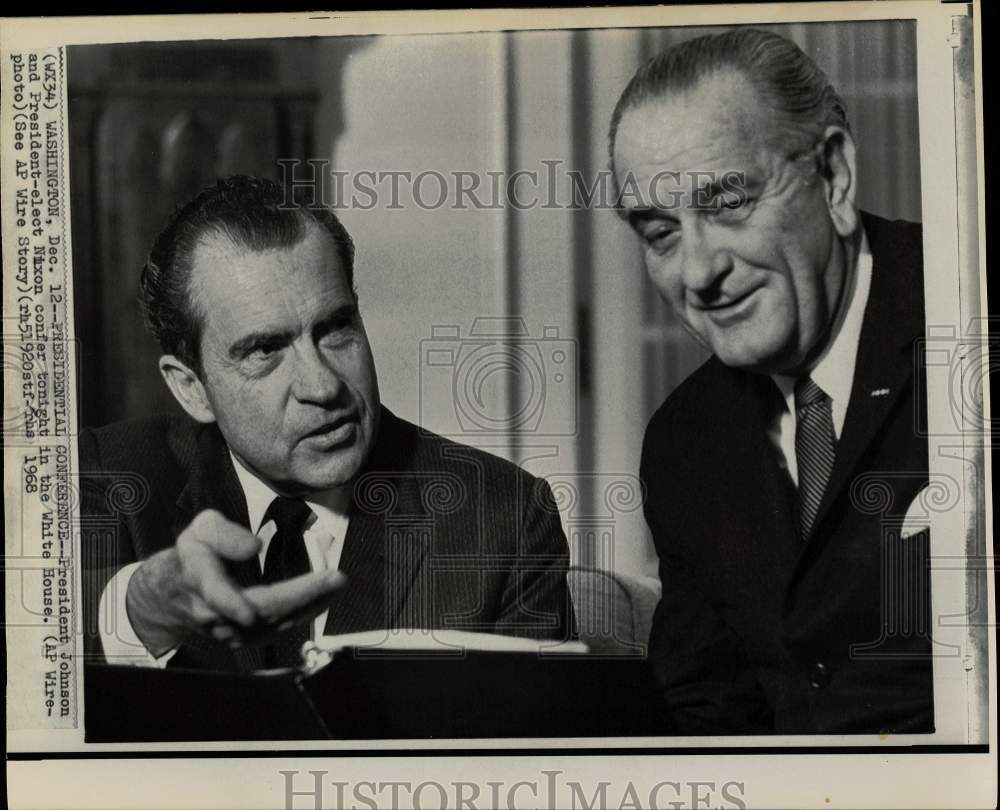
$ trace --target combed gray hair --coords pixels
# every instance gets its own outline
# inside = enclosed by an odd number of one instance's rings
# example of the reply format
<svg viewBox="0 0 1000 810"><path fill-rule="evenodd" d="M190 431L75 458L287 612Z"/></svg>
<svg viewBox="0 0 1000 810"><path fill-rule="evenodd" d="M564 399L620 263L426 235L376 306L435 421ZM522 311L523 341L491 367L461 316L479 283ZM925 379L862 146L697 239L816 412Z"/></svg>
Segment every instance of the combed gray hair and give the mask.
<svg viewBox="0 0 1000 810"><path fill-rule="evenodd" d="M779 35L753 28L739 28L722 33L698 37L672 47L655 56L640 68L623 91L612 116L609 132L610 165L614 171L614 150L619 125L626 112L647 102L690 89L704 78L721 72L734 71L743 75L759 92L763 101L771 106L778 118L777 132L795 149L808 139L818 140L828 125L836 125L850 131L846 107L822 70L793 42Z"/></svg>

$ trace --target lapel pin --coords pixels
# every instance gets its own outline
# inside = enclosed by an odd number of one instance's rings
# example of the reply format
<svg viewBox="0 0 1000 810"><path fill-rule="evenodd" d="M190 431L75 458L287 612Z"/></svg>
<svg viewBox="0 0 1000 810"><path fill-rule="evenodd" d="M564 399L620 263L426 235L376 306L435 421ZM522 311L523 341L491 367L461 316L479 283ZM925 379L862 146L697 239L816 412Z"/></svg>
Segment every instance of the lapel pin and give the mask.
<svg viewBox="0 0 1000 810"><path fill-rule="evenodd" d="M874 398L887 396L890 392L890 388L879 388L871 390L870 396Z"/></svg>

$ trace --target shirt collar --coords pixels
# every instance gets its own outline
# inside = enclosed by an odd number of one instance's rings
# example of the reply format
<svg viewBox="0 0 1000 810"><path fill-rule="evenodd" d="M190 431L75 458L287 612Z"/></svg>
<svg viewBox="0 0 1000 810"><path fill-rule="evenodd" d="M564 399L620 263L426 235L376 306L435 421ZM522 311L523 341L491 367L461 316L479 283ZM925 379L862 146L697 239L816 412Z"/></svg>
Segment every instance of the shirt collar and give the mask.
<svg viewBox="0 0 1000 810"><path fill-rule="evenodd" d="M230 455L246 500L250 527L255 533L260 530L266 513L272 502L279 495L272 488L245 467L230 449ZM345 485L316 493L311 493L303 498L313 511L313 516L307 521L306 528L312 527L317 521L325 522L325 518L333 516L344 517L349 514L350 496L350 487Z"/></svg>
<svg viewBox="0 0 1000 810"><path fill-rule="evenodd" d="M841 309L842 316L834 326L834 335L809 375L831 400L845 408L849 402L853 381L860 335L872 279L873 260L866 234L862 227L861 242L851 289L846 292L849 296L847 306ZM772 378L781 391L787 403L792 396L798 378L785 375L773 375Z"/></svg>

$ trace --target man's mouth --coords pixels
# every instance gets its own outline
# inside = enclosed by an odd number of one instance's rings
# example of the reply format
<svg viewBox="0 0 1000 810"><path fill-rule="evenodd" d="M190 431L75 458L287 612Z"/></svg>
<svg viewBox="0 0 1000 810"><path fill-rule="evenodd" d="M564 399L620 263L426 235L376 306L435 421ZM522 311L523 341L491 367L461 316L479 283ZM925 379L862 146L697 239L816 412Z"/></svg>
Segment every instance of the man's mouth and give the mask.
<svg viewBox="0 0 1000 810"><path fill-rule="evenodd" d="M753 305L755 295L761 287L755 287L746 292L709 305L703 305L699 307L710 319L718 323L722 323L739 318L746 314Z"/></svg>
<svg viewBox="0 0 1000 810"><path fill-rule="evenodd" d="M352 417L344 417L326 422L304 435L302 441L319 448L330 448L353 441L356 429L356 420Z"/></svg>

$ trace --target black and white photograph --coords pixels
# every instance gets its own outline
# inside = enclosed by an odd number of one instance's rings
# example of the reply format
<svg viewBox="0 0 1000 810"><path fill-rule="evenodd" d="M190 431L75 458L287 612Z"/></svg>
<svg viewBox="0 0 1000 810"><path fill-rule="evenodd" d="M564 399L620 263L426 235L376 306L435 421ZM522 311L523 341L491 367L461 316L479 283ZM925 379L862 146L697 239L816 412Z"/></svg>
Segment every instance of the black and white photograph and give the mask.
<svg viewBox="0 0 1000 810"><path fill-rule="evenodd" d="M173 792L220 806L855 807L952 806L920 786L961 763L980 776L962 785L962 807L994 806L996 793L995 604L989 476L989 325L986 311L978 5L914 3L749 6L499 12L254 15L130 19L4 41L4 412L8 743L26 778L54 752L71 771L92 751L109 770L139 756ZM196 756L186 788L169 775L182 751ZM755 775L753 765L798 770L793 782ZM115 807L156 799L127 787Z"/></svg>

